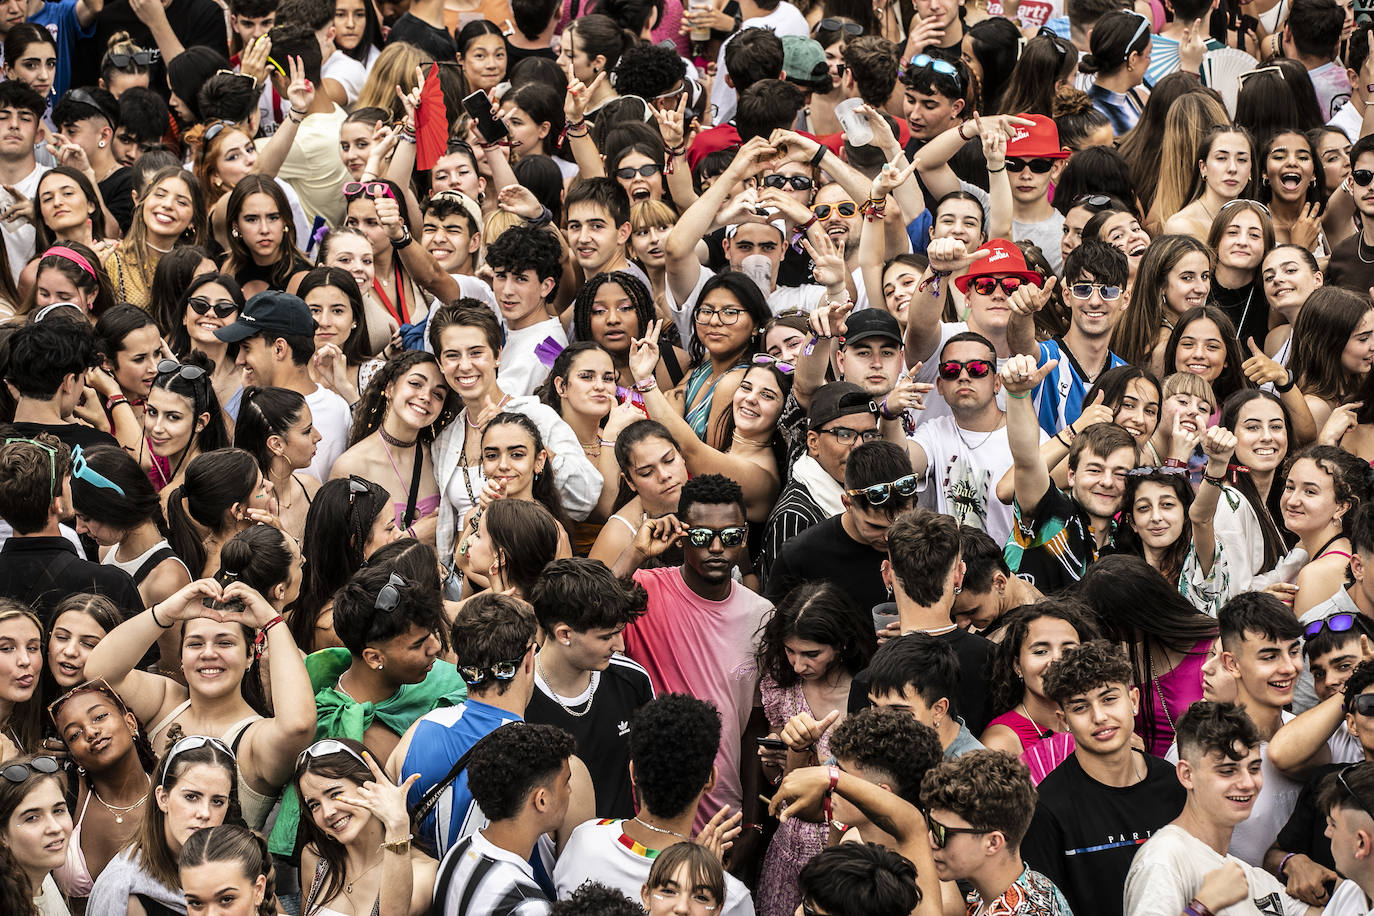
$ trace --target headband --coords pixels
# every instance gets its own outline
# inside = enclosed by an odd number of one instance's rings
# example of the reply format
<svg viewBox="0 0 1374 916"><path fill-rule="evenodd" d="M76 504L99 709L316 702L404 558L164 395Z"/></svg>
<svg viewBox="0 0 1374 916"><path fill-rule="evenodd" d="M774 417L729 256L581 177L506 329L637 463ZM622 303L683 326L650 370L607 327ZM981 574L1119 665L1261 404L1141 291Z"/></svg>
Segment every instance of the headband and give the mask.
<svg viewBox="0 0 1374 916"><path fill-rule="evenodd" d="M70 261L78 266L94 279L98 279L96 273L87 259L73 249L63 246L53 246L43 253L42 257L55 256Z"/></svg>

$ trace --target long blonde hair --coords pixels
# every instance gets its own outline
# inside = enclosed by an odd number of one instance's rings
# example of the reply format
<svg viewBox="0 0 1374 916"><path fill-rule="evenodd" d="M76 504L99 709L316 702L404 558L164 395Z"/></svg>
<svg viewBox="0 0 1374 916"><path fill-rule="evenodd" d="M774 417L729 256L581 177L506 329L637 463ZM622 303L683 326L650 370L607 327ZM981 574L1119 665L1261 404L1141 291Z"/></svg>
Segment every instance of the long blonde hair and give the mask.
<svg viewBox="0 0 1374 916"><path fill-rule="evenodd" d="M1209 92L1192 92L1179 97L1171 107L1166 117L1159 161L1159 173L1152 210L1157 215L1160 226L1189 203L1188 193L1198 172L1197 153L1206 134L1213 125L1228 123L1225 107Z"/></svg>
<svg viewBox="0 0 1374 916"><path fill-rule="evenodd" d="M397 96L396 87L407 93L416 86L415 67L432 63L433 59L429 54L417 47L405 42L395 42L386 45L372 65L365 82L352 109L356 111L368 107L381 108L390 112L393 119L399 119L405 115L404 107Z"/></svg>

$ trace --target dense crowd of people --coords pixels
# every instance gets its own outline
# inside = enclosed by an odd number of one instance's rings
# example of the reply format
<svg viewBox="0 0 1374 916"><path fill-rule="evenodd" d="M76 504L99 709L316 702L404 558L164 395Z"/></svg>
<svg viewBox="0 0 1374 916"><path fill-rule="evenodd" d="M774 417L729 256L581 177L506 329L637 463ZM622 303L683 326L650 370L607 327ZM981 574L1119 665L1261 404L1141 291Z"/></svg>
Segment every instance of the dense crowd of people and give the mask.
<svg viewBox="0 0 1374 916"><path fill-rule="evenodd" d="M1374 16L1362 0L20 0L0 0L0 901L0 913L22 916L708 916L1363 916L1374 911L1374 192Z"/></svg>

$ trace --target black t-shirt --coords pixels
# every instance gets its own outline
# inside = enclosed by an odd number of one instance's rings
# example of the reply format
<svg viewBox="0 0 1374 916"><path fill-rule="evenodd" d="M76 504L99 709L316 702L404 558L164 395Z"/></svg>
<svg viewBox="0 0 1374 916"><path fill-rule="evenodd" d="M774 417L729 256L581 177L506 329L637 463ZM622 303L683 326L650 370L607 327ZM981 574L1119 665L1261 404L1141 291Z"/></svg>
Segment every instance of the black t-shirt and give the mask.
<svg viewBox="0 0 1374 916"><path fill-rule="evenodd" d="M81 424L43 424L31 422L16 422L11 424L19 437L31 438L40 433L50 433L70 448L80 446L87 449L100 445L120 446L117 440L109 434Z"/></svg>
<svg viewBox="0 0 1374 916"><path fill-rule="evenodd" d="M417 46L439 61L452 61L456 59L457 48L453 38L445 29L437 28L408 12L397 18L388 35L387 43L404 42Z"/></svg>
<svg viewBox="0 0 1374 916"><path fill-rule="evenodd" d="M1362 233L1357 231L1333 248L1325 274L1325 284L1351 290L1361 295L1368 295L1370 287L1374 285L1374 246L1366 245L1362 239Z"/></svg>
<svg viewBox="0 0 1374 916"><path fill-rule="evenodd" d="M872 608L887 599L887 591L882 579L881 566L886 554L854 540L843 528L841 514L821 522L788 541L773 561L763 596L777 606L792 588L805 581L830 581L846 591L870 627Z"/></svg>
<svg viewBox="0 0 1374 916"><path fill-rule="evenodd" d="M1268 331L1269 311L1268 301L1258 280L1237 289L1231 289L1221 286L1214 275L1212 279L1212 303L1222 310L1237 328L1237 339L1244 351L1247 346L1246 341L1252 338L1261 346Z"/></svg>
<svg viewBox="0 0 1374 916"><path fill-rule="evenodd" d="M122 167L113 172L99 183L99 190L106 207L115 219L122 232L127 233L131 225L134 207L133 192L132 168Z"/></svg>
<svg viewBox="0 0 1374 916"><path fill-rule="evenodd" d="M542 58L557 61L557 54L549 47L533 49L522 48L512 45L508 40L506 44L507 58L507 73L510 73L516 64L527 58Z"/></svg>
<svg viewBox="0 0 1374 916"><path fill-rule="evenodd" d="M96 18L94 36L78 41L72 61L71 86L94 86L100 75L99 70L110 36L119 31L128 32L134 43L143 48L156 48L151 32L131 9L130 0L110 0ZM228 37L224 8L212 0L173 0L165 11L169 25L184 47L205 46L227 56ZM150 84L156 92L166 95L165 70L162 63L157 63L150 74Z"/></svg>
<svg viewBox="0 0 1374 916"><path fill-rule="evenodd" d="M567 705L583 715L574 715L550 695L542 677L536 677L536 686L526 710L525 719L529 723L556 725L573 734L578 755L588 768L595 792L598 817L628 818L637 813L629 777L629 728L638 709L654 697L652 685L646 671L628 658L616 654L606 670L594 674L594 689L588 710L585 701Z"/></svg>
<svg viewBox="0 0 1374 916"><path fill-rule="evenodd" d="M1185 802L1185 792L1171 764L1136 750L1147 767L1145 778L1131 787L1110 787L1095 780L1084 771L1075 753L1048 774L1038 787L1039 798L1030 827L1021 844L1021 854L1031 868L1044 874L1062 891L1074 912L1118 916L1122 913L1122 890L1136 851L1153 833L1177 817Z"/></svg>
<svg viewBox="0 0 1374 916"><path fill-rule="evenodd" d="M951 631L932 637L952 645L959 660L960 675L954 698L954 713L963 719L966 725L975 737L981 735L992 718L991 697L988 687L994 645L982 636L957 627ZM869 707L869 670L864 669L853 677L846 710L852 714ZM896 613L894 605L890 613Z"/></svg>
<svg viewBox="0 0 1374 916"><path fill-rule="evenodd" d="M126 619L142 612L144 604L131 577L119 568L86 560L78 556L73 545L62 536L10 537L0 549L0 595L30 607L46 627L56 606L69 595L80 593L95 593L108 597Z"/></svg>
<svg viewBox="0 0 1374 916"><path fill-rule="evenodd" d="M1327 776L1342 769L1346 764L1329 764L1317 768L1301 790L1292 814L1277 836L1277 847L1287 853L1301 853L1327 868L1335 869L1330 840L1325 835L1326 822L1324 814L1317 802L1317 796L1323 781Z"/></svg>

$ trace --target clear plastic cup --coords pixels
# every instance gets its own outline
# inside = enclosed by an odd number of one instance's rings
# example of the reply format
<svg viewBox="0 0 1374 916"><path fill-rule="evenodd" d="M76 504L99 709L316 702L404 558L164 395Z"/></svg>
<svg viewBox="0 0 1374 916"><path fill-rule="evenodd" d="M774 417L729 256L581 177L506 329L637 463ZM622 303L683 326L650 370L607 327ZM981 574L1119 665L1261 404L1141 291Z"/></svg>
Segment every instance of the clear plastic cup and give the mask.
<svg viewBox="0 0 1374 916"><path fill-rule="evenodd" d="M872 143L873 133L867 119L856 110L864 104L862 98L855 97L843 101L835 106L834 111L836 117L840 123L848 143L852 146L864 146Z"/></svg>
<svg viewBox="0 0 1374 916"><path fill-rule="evenodd" d="M690 30L690 39L693 41L706 41L710 39L711 33L709 29L698 29L694 28ZM710 9L712 5L712 0L689 0L689 10L701 10Z"/></svg>

